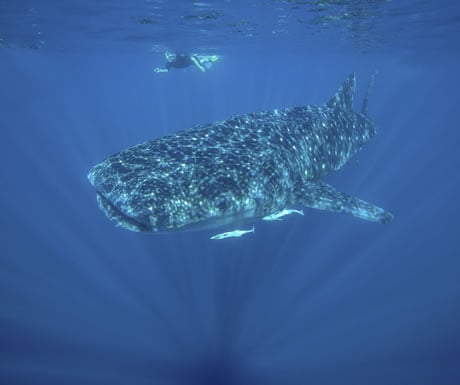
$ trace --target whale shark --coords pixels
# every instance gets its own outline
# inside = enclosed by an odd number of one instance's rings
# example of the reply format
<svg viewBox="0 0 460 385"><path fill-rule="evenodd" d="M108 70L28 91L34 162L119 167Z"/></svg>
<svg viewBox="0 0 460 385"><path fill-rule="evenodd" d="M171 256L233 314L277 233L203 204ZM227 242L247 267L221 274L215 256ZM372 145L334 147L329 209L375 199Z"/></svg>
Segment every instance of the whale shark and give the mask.
<svg viewBox="0 0 460 385"><path fill-rule="evenodd" d="M125 229L155 233L236 226L273 216L295 208L305 207L347 214L370 221L388 224L394 216L382 208L337 190L322 179L340 169L376 134L376 129L367 112L369 91L365 95L360 112L352 110L357 77L352 73L328 102L322 105L306 105L245 114L191 128L130 147L107 158L89 171L88 178L96 190L98 205L108 218Z"/></svg>

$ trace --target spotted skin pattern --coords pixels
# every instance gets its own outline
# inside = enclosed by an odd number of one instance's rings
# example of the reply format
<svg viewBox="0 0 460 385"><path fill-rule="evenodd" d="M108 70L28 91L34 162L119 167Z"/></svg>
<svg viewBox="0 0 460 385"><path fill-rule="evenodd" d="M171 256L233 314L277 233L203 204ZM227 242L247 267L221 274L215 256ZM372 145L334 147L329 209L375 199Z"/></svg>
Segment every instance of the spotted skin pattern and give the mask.
<svg viewBox="0 0 460 385"><path fill-rule="evenodd" d="M88 178L96 190L99 205L108 217L122 227L135 231L162 232L192 229L208 229L225 225L236 226L242 222L258 219L289 207L304 206L349 214L368 220L385 223L391 221L392 215L384 210L366 202L339 192L319 180L342 167L375 133L375 127L366 114L352 111L355 77L352 73L333 97L326 105L288 108L237 116L210 124L202 125L131 147L108 158L91 169Z"/></svg>

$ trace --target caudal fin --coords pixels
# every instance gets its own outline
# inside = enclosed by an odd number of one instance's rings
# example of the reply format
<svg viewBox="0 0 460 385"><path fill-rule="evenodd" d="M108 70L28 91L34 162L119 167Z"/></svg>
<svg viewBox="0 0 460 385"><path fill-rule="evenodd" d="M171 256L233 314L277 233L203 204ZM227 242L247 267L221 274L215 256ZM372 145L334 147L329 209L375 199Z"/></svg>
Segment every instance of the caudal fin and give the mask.
<svg viewBox="0 0 460 385"><path fill-rule="evenodd" d="M372 75L368 85L361 109L361 113L366 116L368 116L368 99L373 87L375 80L376 77L378 73L376 70Z"/></svg>
<svg viewBox="0 0 460 385"><path fill-rule="evenodd" d="M353 105L353 99L355 91L356 83L356 78L354 72L348 76L348 77L343 83L335 95L331 98L327 104L327 106L331 108L335 108L347 110L351 110Z"/></svg>

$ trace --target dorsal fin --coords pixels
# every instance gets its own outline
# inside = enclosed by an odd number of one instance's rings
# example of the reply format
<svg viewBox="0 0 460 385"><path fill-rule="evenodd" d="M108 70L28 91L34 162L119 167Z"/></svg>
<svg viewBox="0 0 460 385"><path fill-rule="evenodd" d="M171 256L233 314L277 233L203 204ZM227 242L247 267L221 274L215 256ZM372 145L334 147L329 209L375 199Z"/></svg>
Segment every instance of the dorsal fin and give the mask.
<svg viewBox="0 0 460 385"><path fill-rule="evenodd" d="M333 108L348 110L352 110L354 92L355 92L356 81L355 74L353 73L348 76L348 77L343 83L335 95L331 98L327 104L328 107Z"/></svg>

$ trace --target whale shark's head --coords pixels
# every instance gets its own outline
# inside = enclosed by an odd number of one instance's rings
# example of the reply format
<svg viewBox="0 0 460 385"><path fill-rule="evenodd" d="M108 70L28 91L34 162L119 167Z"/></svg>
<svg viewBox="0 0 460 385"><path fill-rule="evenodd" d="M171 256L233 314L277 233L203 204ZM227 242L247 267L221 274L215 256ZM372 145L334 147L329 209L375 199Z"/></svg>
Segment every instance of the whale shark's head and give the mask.
<svg viewBox="0 0 460 385"><path fill-rule="evenodd" d="M146 211L148 209L142 200L142 195L135 192L136 182L127 178L129 174L129 169L117 161L113 161L109 158L93 167L88 174L88 180L96 190L97 194L97 202L100 208L110 220L114 221L118 225L132 231L152 231L150 213Z"/></svg>

